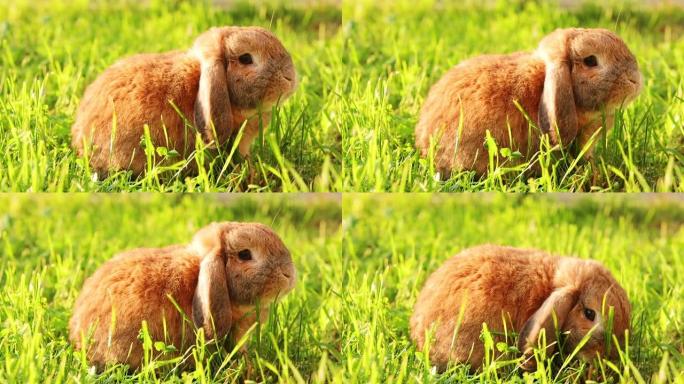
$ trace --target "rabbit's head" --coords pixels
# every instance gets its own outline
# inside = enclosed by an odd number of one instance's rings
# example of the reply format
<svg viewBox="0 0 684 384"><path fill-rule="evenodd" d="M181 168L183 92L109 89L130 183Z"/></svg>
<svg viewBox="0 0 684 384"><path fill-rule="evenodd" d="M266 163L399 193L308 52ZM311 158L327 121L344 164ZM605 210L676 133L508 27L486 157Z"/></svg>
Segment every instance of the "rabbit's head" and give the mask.
<svg viewBox="0 0 684 384"><path fill-rule="evenodd" d="M230 306L251 306L258 303L267 304L284 295L294 288L296 281L296 272L289 251L278 236L267 226L256 223L223 222L212 224L200 230L193 238L190 249L201 257L201 261L197 287L193 301L193 317L197 326L204 327L206 334L213 335L212 326L219 324L229 328L231 323L230 314ZM219 329L219 334L226 334L228 329ZM214 325L206 320L213 318Z"/></svg>
<svg viewBox="0 0 684 384"><path fill-rule="evenodd" d="M211 29L199 36L189 53L199 59L201 70L199 88L195 105L195 124L201 130L208 130L210 120L217 130L229 126L232 110L250 111L259 108L266 109L291 95L297 87L296 71L290 55L281 43L271 32L259 27L220 27Z"/></svg>
<svg viewBox="0 0 684 384"><path fill-rule="evenodd" d="M556 129L563 138L573 138L578 129L578 112L587 113L600 113L604 111L609 115L616 108L626 104L635 98L643 88L643 79L638 67L637 60L623 41L613 32L603 29L586 29L573 28L557 30L546 36L540 43L535 54L545 62L545 78L542 99L539 105L539 122L542 130L554 136Z"/></svg>
<svg viewBox="0 0 684 384"><path fill-rule="evenodd" d="M631 307L626 293L607 269L598 262L571 258L562 258L559 262L554 279L554 289L541 306L526 322L519 335L519 346L527 358L522 366L528 370L535 366L534 359L531 355L532 349L537 346L541 330L545 332L546 346L553 350L557 344L561 344L566 355L570 354L579 347L578 355L586 360L606 355L615 356L617 349L614 340L622 344L629 326ZM556 329L560 333L562 341L556 339Z"/></svg>

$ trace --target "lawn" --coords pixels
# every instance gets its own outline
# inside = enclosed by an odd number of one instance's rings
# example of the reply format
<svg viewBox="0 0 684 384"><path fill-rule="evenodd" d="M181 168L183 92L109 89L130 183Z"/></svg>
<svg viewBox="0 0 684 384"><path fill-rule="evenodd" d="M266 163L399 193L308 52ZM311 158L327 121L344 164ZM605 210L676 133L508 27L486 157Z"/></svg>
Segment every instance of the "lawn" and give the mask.
<svg viewBox="0 0 684 384"><path fill-rule="evenodd" d="M339 258L341 243L339 194L242 197L230 197L215 195L124 195L0 196L0 310L0 382L33 383L60 382L156 382L160 381L233 382L244 374L245 360L240 356L226 360L226 365L220 369L205 369L182 374L149 365L134 375L121 366L112 366L99 376L90 373L89 367L67 342L67 326L73 305L85 278L105 261L122 250L138 247L154 247L188 242L197 229L213 221L256 221L272 226L290 250L298 272L297 287L277 305L271 320L251 333L249 360L258 373L257 379L295 381L299 376L308 377L327 373L325 351L336 348L332 341L336 319L326 303L336 297L331 288L337 287L339 271L330 262ZM223 361L231 349L212 359Z"/></svg>
<svg viewBox="0 0 684 384"><path fill-rule="evenodd" d="M343 187L345 191L462 191L485 190L523 191L683 191L684 184L684 9L668 7L645 7L642 2L611 1L598 2L570 8L560 8L548 1L469 1L403 0L388 2L359 1L343 2L343 19L346 53L344 57L346 68L345 96L347 107L338 118L343 131ZM585 162L575 162L572 156L541 151L543 174L534 177L522 171L527 165L490 164L497 170L480 179L470 172L454 172L448 180L438 178L430 160L421 159L414 147L414 130L421 106L430 87L450 68L464 59L483 54L534 50L542 37L557 28L573 26L609 28L619 34L636 56L645 79L644 90L636 101L617 113L613 130L598 137L595 166ZM507 153L506 149L498 148L499 153Z"/></svg>
<svg viewBox="0 0 684 384"><path fill-rule="evenodd" d="M409 338L409 320L417 295L428 275L450 257L466 247L486 243L538 248L554 253L596 259L605 264L626 290L632 304L631 334L628 351L613 367L605 367L611 382L671 383L684 381L684 291L681 282L684 278L684 204L659 200L656 196L643 196L639 199L627 199L623 196L576 197L567 195L539 196L416 194L409 195L351 194L343 196L344 258L334 263L334 269L346 271L333 288L341 294L328 308L337 314L345 376L352 382L425 382L460 383L505 382L580 383L585 367L575 362L560 370L539 371L523 376L517 369L501 360L498 371L493 364L477 374L469 374L466 366L456 365L441 375L434 373L425 356L417 351Z"/></svg>
<svg viewBox="0 0 684 384"><path fill-rule="evenodd" d="M205 1L55 1L1 0L0 5L0 159L0 191L15 191L322 191L339 190L341 167L341 133L330 112L338 103L339 85L345 77L341 56L343 42L337 33L341 20L341 9L332 2L308 3L283 1L231 2L230 6L211 5ZM196 175L188 175L180 169L186 164L170 155L172 165L152 167L145 175L137 178L126 172L115 173L99 181L70 147L70 131L76 109L86 86L107 67L122 57L144 52L159 52L189 48L196 36L210 27L218 25L257 25L269 28L278 36L292 55L300 82L297 92L275 110L270 127L260 135L252 147L252 164L231 156L228 148ZM210 163L199 151L190 161ZM147 153L165 153L165 149L145 146Z"/></svg>

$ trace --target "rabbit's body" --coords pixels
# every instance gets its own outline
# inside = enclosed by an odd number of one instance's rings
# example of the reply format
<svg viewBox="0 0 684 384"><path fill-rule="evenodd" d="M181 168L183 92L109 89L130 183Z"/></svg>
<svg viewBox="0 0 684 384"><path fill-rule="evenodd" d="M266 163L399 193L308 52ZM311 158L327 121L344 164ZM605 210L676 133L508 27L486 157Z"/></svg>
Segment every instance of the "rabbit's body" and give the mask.
<svg viewBox="0 0 684 384"><path fill-rule="evenodd" d="M155 145L178 151L184 158L195 149L195 136L197 131L191 124L184 124L183 117L192 120L194 112L194 101L197 97L200 73L200 62L180 51L163 54L142 54L125 59L108 68L87 88L77 114L78 118L72 128L72 143L82 156L83 143L97 143L98 147L90 156L90 164L98 171L129 169L138 174L145 170L146 156L141 142L145 124L149 126L150 138Z"/></svg>
<svg viewBox="0 0 684 384"><path fill-rule="evenodd" d="M540 253L531 254L523 251L513 250L506 255L510 257L505 263L492 256L492 252L485 248L478 247L466 251L446 261L426 282L416 303L411 321L411 337L418 342L418 346L422 349L426 330L435 325L434 343L430 348L432 362L443 369L449 360L464 362L470 361L475 365L483 360L484 351L481 346L475 345L467 341L481 342L478 338L482 331L482 324L486 323L495 336L497 342L505 340L503 332L506 328L511 336L514 331L522 329L524 323L541 305L551 292L557 259ZM458 335L454 347L450 344L458 325ZM493 305L491 297L506 298L498 301ZM459 313L463 309L463 317L459 326ZM438 323L434 324L436 319L441 319Z"/></svg>
<svg viewBox="0 0 684 384"><path fill-rule="evenodd" d="M468 249L449 259L429 277L417 300L410 323L412 338L421 350L425 345L426 333L434 327L433 342L430 347L431 362L441 370L445 369L449 361L471 364L471 369L478 369L484 360L484 347L480 335L485 323L496 341L511 341L516 333L520 333L519 347L528 356L536 343L540 328L546 328L547 345L554 347L555 334L553 326L549 327L548 316L552 308L556 312L561 330L569 333L564 343L571 350L594 324L598 326L596 333L585 346L579 356L590 358L603 351L603 331L607 329L601 309L602 295L607 294L607 304L615 308L614 334L620 339L628 327L630 308L626 295L608 271L595 261L553 256L541 251L488 245ZM581 315L586 305L597 312L596 322L587 321ZM529 369L535 362L529 359L522 365Z"/></svg>
<svg viewBox="0 0 684 384"><path fill-rule="evenodd" d="M195 344L196 328L204 329L206 340L230 335L237 342L255 321L267 319L268 304L294 287L295 273L288 251L271 230L259 224L224 223L212 225L200 231L191 244L166 247L137 249L121 253L104 264L85 282L69 324L69 338L77 350L86 347L87 359L101 369L108 363L123 363L136 370L143 361L143 347L139 335L144 321L152 341L161 341L176 348L179 355ZM238 259L235 254L249 249L255 258L247 260Z"/></svg>
<svg viewBox="0 0 684 384"><path fill-rule="evenodd" d="M130 170L135 174L143 173L148 162L142 142L146 124L149 128L151 142L156 147L164 147L178 152L180 158L171 158L172 163L187 158L196 150L196 139L198 132L208 149L224 146L236 136L239 129L246 124L237 150L244 156L248 156L250 145L261 127L266 127L269 123L271 106L290 95L296 87L296 77L290 56L277 39L268 31L254 27L225 27L212 29L199 36L191 50L154 54L141 54L123 59L108 68L87 88L78 110L72 129L72 145L80 156L89 154L91 166L99 173L104 175L113 170ZM163 158L155 153L152 158L157 164ZM196 165L190 161L190 171Z"/></svg>
<svg viewBox="0 0 684 384"><path fill-rule="evenodd" d="M70 338L78 350L82 347L82 337L92 340L88 346L88 359L102 366L106 362L120 362L136 368L144 358L142 344L137 342L142 322L146 321L150 337L156 341L164 341L168 345L174 345L180 352L195 343L195 333L191 318L194 291L198 280L201 257L182 247L173 246L169 248L132 250L119 255L102 266L85 282L82 291L89 293L79 297L70 324ZM87 333L90 325L94 325L92 336ZM182 312L175 307L174 300Z"/></svg>
<svg viewBox="0 0 684 384"><path fill-rule="evenodd" d="M435 157L436 166L442 172L448 174L452 168L475 170L479 175L487 172L489 161L487 150L484 144L487 130L499 146L517 151L524 155L537 153L539 146L540 134L531 131L532 129L527 123L525 115L521 113L513 101L518 101L523 110L529 111L529 118L533 121L537 120L537 101L541 96L544 84L544 62L527 54L520 53L509 55L493 55L480 57L466 61L451 70L433 86L423 106L423 111L441 111L441 113L423 113L416 129L416 142L423 156L427 155L431 138L439 139ZM473 106L490 104L504 106L501 108L473 108ZM477 148L473 151L455 149L458 148ZM461 127L460 137L457 141L459 127ZM460 92L466 88L471 92Z"/></svg>
<svg viewBox="0 0 684 384"><path fill-rule="evenodd" d="M544 38L534 53L521 52L505 55L486 55L467 60L454 67L432 87L421 110L420 118L415 130L417 147L423 156L427 156L432 142L436 143L435 164L440 173L448 175L454 170L473 170L479 175L487 174L491 157L485 143L488 131L499 147L519 151L522 156L518 160L506 159L506 165L514 165L520 161L532 161L534 170L538 170L538 164L533 162L543 134L548 134L552 145L567 146L576 140L578 150L585 149L586 158L592 157L592 147L588 145L593 134L602 127L612 128L614 110L637 96L642 86L642 79L636 60L624 43L610 31L598 29L565 29L556 31ZM498 153L491 155L499 166L504 160Z"/></svg>

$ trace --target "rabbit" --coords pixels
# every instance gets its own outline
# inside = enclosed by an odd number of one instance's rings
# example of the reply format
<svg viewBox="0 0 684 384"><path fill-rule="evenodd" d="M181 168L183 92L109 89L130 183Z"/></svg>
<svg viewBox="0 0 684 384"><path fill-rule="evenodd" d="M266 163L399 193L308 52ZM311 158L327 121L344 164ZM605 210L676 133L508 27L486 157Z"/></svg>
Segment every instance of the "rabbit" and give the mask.
<svg viewBox="0 0 684 384"><path fill-rule="evenodd" d="M243 156L248 158L250 145L258 134L260 125L264 127L269 123L271 106L292 95L297 85L296 74L291 56L272 33L260 27L215 27L200 35L190 50L153 54L141 54L123 59L105 70L86 90L77 112L72 129L72 145L80 156L88 155L91 167L100 175L107 175L109 171L130 170L135 176L144 172L147 160L141 142L144 132L144 125L148 125L152 144L177 151L186 160L195 149L196 131L208 149L220 147L234 139L243 124L247 120L237 151Z"/></svg>
<svg viewBox="0 0 684 384"><path fill-rule="evenodd" d="M614 33L605 29L589 29L572 28L557 30L544 37L534 53L519 52L506 55L486 55L464 61L447 72L431 89L422 107L415 131L415 143L422 156L427 158L432 140L435 144L435 168L443 175L448 177L452 171L474 171L476 175L482 176L488 174L489 156L485 144L487 130L499 147L519 151L522 156L510 165L522 161L533 161L540 148L541 134L548 134L550 145L569 148L573 140L577 149L586 149L584 160L592 161L593 152L592 137L601 127L612 129L615 109L629 103L637 97L643 86L643 79L634 56L624 42ZM534 163L530 170L539 173L539 165ZM498 161L498 154L490 154ZM517 107L518 102L524 113Z"/></svg>
<svg viewBox="0 0 684 384"><path fill-rule="evenodd" d="M137 370L143 362L143 346L138 336L144 320L153 341L165 341L167 345L172 344L180 355L196 342L195 328L203 330L205 340L221 340L227 335L238 341L256 321L265 321L268 315L268 304L292 290L296 282L296 271L289 252L279 237L267 226L256 223L221 222L212 224L199 230L188 245L174 245L163 248L143 248L126 251L114 257L103 265L86 281L76 302L69 324L69 339L77 350L85 349L88 361L101 371L107 363L128 364L131 370Z"/></svg>
<svg viewBox="0 0 684 384"><path fill-rule="evenodd" d="M551 356L557 345L561 345L564 352L571 353L583 337L593 330L588 341L577 354L583 359L590 360L598 354L606 355L604 334L611 330L621 345L629 327L631 307L626 293L607 269L596 261L550 255L542 251L493 245L482 245L465 250L448 260L429 277L419 295L410 322L410 336L421 350L426 347L426 334L434 329L433 343L429 348L430 361L441 371L445 370L449 361L470 364L471 371L477 371L482 365L484 357L484 344L479 338L485 322L497 341L503 341L503 331L518 332L518 348L523 354L521 370L535 370L534 349L543 328L546 340L547 356ZM557 319L558 331L563 333L564 342L558 343L553 313ZM615 311L612 326L607 323L610 307ZM612 348L610 357L615 357L616 348Z"/></svg>

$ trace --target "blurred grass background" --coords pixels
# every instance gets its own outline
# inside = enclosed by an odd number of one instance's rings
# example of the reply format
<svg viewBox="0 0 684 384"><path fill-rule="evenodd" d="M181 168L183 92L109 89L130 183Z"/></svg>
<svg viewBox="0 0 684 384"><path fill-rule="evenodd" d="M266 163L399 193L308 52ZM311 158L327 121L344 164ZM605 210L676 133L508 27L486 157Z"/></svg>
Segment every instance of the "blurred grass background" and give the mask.
<svg viewBox="0 0 684 384"><path fill-rule="evenodd" d="M335 194L273 194L260 196L139 194L131 195L90 194L92 195L0 195L0 383L94 382L157 382L161 381L236 382L243 373L245 360L233 357L223 368L198 370L180 375L167 369L156 369L150 365L133 375L121 366L110 367L101 375L95 376L68 343L68 323L74 302L85 279L106 260L122 250L138 247L157 247L188 242L198 229L213 221L255 221L271 226L290 250L298 272L298 283L295 289L278 304L271 320L251 334L249 362L258 370L257 379L268 381L296 381L297 375L309 376L317 368L327 346L329 314L325 304L330 298L330 285L339 271L331 270L329 262L340 255L340 196Z"/></svg>
<svg viewBox="0 0 684 384"><path fill-rule="evenodd" d="M341 11L338 4L327 2L292 3L287 1L234 1L229 5L214 5L207 1L60 1L0 0L0 154L0 191L121 191L138 190L161 191L337 191L341 162L341 137L338 127L327 111L338 102L335 97L336 83L345 76L341 66L341 42L336 33L341 21ZM227 163L226 155L219 157L208 173L186 178L180 171L181 165L156 169L137 179L124 172L115 174L104 180L95 181L70 147L70 130L76 109L86 86L107 67L120 58L143 52L159 52L189 48L199 34L213 25L259 25L271 29L281 40L293 58L300 82L299 90L274 113L271 125L252 147L253 178L243 161L220 170Z"/></svg>
<svg viewBox="0 0 684 384"><path fill-rule="evenodd" d="M348 74L344 86L349 105L339 116L343 133L344 191L472 191L489 190L522 191L684 191L684 8L664 0L651 7L640 1L574 1L571 7L559 7L557 1L513 0L483 1L463 0L398 0L387 2L357 0L343 3L343 31L346 43L345 62ZM481 179L468 172L456 172L447 180L438 180L431 160L420 158L414 147L414 130L422 104L431 86L449 69L465 59L483 54L534 50L542 37L559 27L606 27L619 34L636 56L645 79L645 88L637 100L617 113L614 129L598 139L594 170L587 162L574 165L569 155L551 161L546 175L532 177L522 172L526 165L516 167L499 163L496 171Z"/></svg>
<svg viewBox="0 0 684 384"><path fill-rule="evenodd" d="M336 316L344 375L352 382L469 382L533 382L560 383L583 382L586 369L576 362L559 371L547 368L523 377L512 365L502 368L491 365L472 375L464 365L457 365L441 375L434 372L423 354L418 352L409 338L409 321L416 298L427 277L447 259L465 248L484 243L537 248L553 253L599 260L607 267L626 290L632 304L632 326L629 353L609 371L609 382L640 383L676 383L684 380L684 279L684 201L681 196L646 195L642 197L616 194L587 197L572 195L434 194L345 194L343 198L344 258L335 262L338 270L345 271L333 287L341 296L329 305Z"/></svg>

